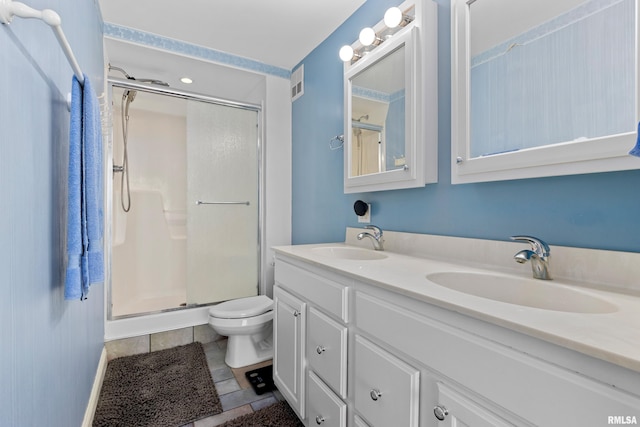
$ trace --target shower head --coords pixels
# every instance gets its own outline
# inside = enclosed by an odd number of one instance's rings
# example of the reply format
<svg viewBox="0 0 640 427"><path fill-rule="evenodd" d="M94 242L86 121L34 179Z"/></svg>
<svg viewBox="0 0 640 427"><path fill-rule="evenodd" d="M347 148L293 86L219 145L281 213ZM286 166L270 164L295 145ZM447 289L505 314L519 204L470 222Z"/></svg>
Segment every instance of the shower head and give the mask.
<svg viewBox="0 0 640 427"><path fill-rule="evenodd" d="M132 90L126 89L123 93L123 101L126 97L127 103L127 105L134 101L137 92L136 90Z"/></svg>
<svg viewBox="0 0 640 427"><path fill-rule="evenodd" d="M119 67L113 66L110 63L109 65L108 63L109 71L114 70L121 72L127 79L133 79L125 70Z"/></svg>
<svg viewBox="0 0 640 427"><path fill-rule="evenodd" d="M148 83L163 86L169 87L170 85L167 83L163 81L155 79L146 78L142 78L138 79L130 75L123 69L119 67L110 65L109 63L109 70L115 70L121 72L128 80L132 80L137 81L143 83Z"/></svg>

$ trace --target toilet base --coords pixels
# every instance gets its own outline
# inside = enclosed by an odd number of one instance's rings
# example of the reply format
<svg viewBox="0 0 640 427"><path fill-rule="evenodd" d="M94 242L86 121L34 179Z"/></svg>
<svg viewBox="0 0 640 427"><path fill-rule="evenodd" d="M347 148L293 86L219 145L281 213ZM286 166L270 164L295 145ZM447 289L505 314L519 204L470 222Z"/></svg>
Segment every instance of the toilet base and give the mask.
<svg viewBox="0 0 640 427"><path fill-rule="evenodd" d="M253 335L229 335L227 343L227 349L225 359L225 363L232 368L238 368L251 365L268 360L273 358L273 345L272 328L268 327L268 334L264 334L260 337Z"/></svg>

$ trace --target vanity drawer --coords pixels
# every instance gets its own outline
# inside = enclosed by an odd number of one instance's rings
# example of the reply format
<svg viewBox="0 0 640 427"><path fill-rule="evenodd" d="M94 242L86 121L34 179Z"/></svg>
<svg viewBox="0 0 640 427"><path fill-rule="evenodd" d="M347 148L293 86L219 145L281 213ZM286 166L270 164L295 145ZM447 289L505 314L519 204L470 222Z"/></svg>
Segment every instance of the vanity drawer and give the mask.
<svg viewBox="0 0 640 427"><path fill-rule="evenodd" d="M308 416L310 425L320 425L330 427L346 427L346 415L347 413L346 404L335 395L322 381L322 380L311 371L309 371L308 394Z"/></svg>
<svg viewBox="0 0 640 427"><path fill-rule="evenodd" d="M367 422L372 427L384 427L393 426L412 427L418 425L419 391L420 372L416 369L361 336L355 335L355 360L354 364L355 372L354 399L355 409Z"/></svg>
<svg viewBox="0 0 640 427"><path fill-rule="evenodd" d="M347 328L325 315L311 306L308 313L307 323L308 327L307 340L307 357L310 368L316 372L331 388L343 398L346 398L347 342Z"/></svg>
<svg viewBox="0 0 640 427"><path fill-rule="evenodd" d="M279 259L276 263L275 270L275 281L284 287L298 294L307 300L322 308L326 312L336 316L345 322L348 322L348 290L347 286L298 267Z"/></svg>

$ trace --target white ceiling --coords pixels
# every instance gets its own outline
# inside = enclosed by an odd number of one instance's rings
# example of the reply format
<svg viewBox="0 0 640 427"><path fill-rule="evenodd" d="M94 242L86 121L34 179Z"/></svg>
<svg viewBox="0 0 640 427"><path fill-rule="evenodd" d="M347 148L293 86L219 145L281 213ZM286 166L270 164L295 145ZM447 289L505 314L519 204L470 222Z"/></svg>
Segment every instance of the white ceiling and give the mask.
<svg viewBox="0 0 640 427"><path fill-rule="evenodd" d="M161 50L146 47L114 39L105 39L105 45L110 65L122 68L130 75L138 79L148 78L165 81L173 88L224 99L252 103L259 103L264 97L261 91L264 80L264 76L254 73L188 57ZM179 79L187 75L193 80L193 84L184 84ZM109 73L113 77L124 79L124 74L114 70ZM137 107L142 103L136 102Z"/></svg>
<svg viewBox="0 0 640 427"><path fill-rule="evenodd" d="M290 70L346 20L366 0L163 0L99 0L102 15L105 22L139 30L251 59L270 65ZM109 57L119 56L115 46L108 46Z"/></svg>

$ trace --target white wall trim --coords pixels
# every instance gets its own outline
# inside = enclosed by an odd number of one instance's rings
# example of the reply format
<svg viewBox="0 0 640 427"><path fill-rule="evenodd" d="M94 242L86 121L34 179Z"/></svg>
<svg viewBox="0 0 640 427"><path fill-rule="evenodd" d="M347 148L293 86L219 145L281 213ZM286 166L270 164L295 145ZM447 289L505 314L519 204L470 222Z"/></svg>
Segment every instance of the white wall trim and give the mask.
<svg viewBox="0 0 640 427"><path fill-rule="evenodd" d="M93 385L83 420L82 427L92 427L94 416L98 401L107 366L107 354L106 347L103 346Z"/></svg>

